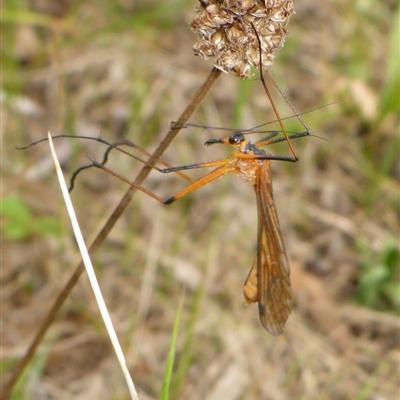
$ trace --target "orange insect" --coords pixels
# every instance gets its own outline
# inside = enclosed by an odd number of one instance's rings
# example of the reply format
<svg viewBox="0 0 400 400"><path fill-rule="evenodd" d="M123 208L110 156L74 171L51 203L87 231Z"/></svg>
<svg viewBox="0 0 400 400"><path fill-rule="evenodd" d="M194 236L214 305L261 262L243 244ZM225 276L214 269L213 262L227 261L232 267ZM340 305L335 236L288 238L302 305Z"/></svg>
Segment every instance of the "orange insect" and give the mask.
<svg viewBox="0 0 400 400"><path fill-rule="evenodd" d="M123 144L139 150L144 154L149 155L146 151L127 140L115 144L111 144L100 138L78 136L74 137L95 140L109 146L106 152L102 163L94 162L77 170L71 178L71 190L78 172L91 167L98 167L148 195L163 204L170 204L229 173L233 173L252 185L255 191L257 204L258 217L257 253L253 265L244 285L244 294L247 304L258 302L260 320L265 329L273 335L279 335L283 333L285 325L291 310L291 297L290 268L279 226L279 222L273 196L271 170L271 160L278 160L296 162L297 158L289 157L275 156L265 151L262 147L280 142L310 135L309 130L288 136L274 138L279 132L273 132L263 139L254 143L247 139L244 132L254 134L254 130L234 131L228 138L207 140L204 145L224 144L235 148L230 159L226 159L182 166L172 167L164 163L168 168L162 169L149 164L144 160L120 148ZM165 201L152 192L132 182L104 166L110 151L114 148L163 173L177 173L184 178L190 181L190 185ZM181 171L199 168L214 168L210 173L195 181ZM60 135L53 138L72 137L68 135Z"/></svg>
<svg viewBox="0 0 400 400"><path fill-rule="evenodd" d="M271 171L271 160L281 160L295 162L296 158L275 156L266 152L261 147L286 140L286 137L274 139L278 132L273 132L267 137L255 143L248 140L243 132L237 131L223 139L211 139L205 142L207 146L219 143L231 146L235 148L230 159L220 160L163 169L151 166L163 173L179 172L185 170L201 168L215 168L203 177L191 183L188 187L179 192L165 201L151 191L133 183L105 167L102 163L93 162L91 165L102 169L164 204L170 204L229 173L233 173L253 185L256 195L258 214L258 226L257 253L251 270L244 285L244 295L247 303L258 302L260 319L262 324L267 331L274 335L282 334L291 309L291 297L290 268L280 230L278 217L273 197ZM288 136L292 139L309 135L308 131ZM115 145L110 145L111 147L123 151ZM134 155L135 159L145 162Z"/></svg>

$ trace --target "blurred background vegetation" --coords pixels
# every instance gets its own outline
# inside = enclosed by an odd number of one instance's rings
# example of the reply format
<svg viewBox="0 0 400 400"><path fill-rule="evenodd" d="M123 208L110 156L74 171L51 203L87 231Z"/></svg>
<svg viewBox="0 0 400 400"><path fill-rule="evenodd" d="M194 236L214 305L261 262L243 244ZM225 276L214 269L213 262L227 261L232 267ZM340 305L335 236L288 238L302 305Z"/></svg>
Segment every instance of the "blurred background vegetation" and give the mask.
<svg viewBox="0 0 400 400"><path fill-rule="evenodd" d="M315 136L295 141L300 163L273 163L275 199L292 271L294 308L284 335L275 339L261 328L255 306L245 307L241 288L253 261L256 245L256 206L252 187L232 176L227 177L170 206L164 206L139 193L94 258L100 282L142 400L159 398L179 298L186 292L171 388L171 399L395 399L399 393L399 191L400 166L399 155L399 12L397 2L364 0L319 2L305 0L295 3L296 12L289 25L290 35L270 72L299 113L322 108L303 117ZM1 2L1 112L2 152L1 230L2 240L1 283L2 318L1 367L3 384L26 348L53 301L73 271L78 256L46 143L21 152L14 148L45 137L45 133L100 136L112 142L126 137L150 151L159 143L211 70L213 64L193 56L191 48L196 38L189 27L196 1L103 0L95 1L8 0ZM14 399L126 399L127 393L86 278L82 276L15 392ZM275 119L257 75L245 82L223 74L191 122L217 126L249 128ZM87 242L91 241L126 190L126 185L96 169L81 173L72 195ZM204 148L203 144L209 137L220 137L222 132L192 128L183 130L165 155L165 160L177 166L229 156L225 148ZM66 175L93 159L101 159L104 149L99 144L67 139L55 143ZM144 185L165 199L186 185L177 177L152 173ZM109 167L132 179L142 165L115 152ZM272 90L282 117L294 115L276 90ZM288 130L297 132L302 128L295 118L285 122ZM285 143L269 151L288 155Z"/></svg>

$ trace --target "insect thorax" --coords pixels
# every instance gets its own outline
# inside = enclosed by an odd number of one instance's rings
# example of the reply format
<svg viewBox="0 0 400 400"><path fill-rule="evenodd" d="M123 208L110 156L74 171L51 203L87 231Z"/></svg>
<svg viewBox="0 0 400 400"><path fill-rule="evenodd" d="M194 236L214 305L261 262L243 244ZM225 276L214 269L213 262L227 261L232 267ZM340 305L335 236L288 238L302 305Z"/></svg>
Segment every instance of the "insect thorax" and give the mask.
<svg viewBox="0 0 400 400"><path fill-rule="evenodd" d="M258 160L254 160L241 159L237 159L236 162L236 169L238 176L244 180L245 181L254 185L256 180L256 173L260 166Z"/></svg>
<svg viewBox="0 0 400 400"><path fill-rule="evenodd" d="M264 162L268 162L268 160L258 160L255 158L244 159L239 157L235 161L235 167L237 175L245 181L254 185L256 181L256 176L257 172ZM244 154L258 156L265 156L268 154L262 149L261 149L254 144L249 142L238 151Z"/></svg>

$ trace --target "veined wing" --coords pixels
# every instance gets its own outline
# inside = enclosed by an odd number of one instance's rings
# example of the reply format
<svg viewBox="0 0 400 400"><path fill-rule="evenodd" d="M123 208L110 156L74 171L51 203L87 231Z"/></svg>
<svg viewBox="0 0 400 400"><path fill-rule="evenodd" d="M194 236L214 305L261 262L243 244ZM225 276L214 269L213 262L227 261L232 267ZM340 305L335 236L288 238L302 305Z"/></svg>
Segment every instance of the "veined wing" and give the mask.
<svg viewBox="0 0 400 400"><path fill-rule="evenodd" d="M259 295L258 292L258 274L257 259L258 261L257 254L256 256L251 269L246 279L246 281L244 287L244 294L246 302L246 304L250 304L253 303L258 302Z"/></svg>
<svg viewBox="0 0 400 400"><path fill-rule="evenodd" d="M256 259L246 281L244 290L247 303L258 301L260 320L267 331L274 335L279 335L283 333L286 321L291 311L291 298L290 269L279 227L279 223L273 197L269 163L264 162L257 172L255 188L258 212L258 238Z"/></svg>

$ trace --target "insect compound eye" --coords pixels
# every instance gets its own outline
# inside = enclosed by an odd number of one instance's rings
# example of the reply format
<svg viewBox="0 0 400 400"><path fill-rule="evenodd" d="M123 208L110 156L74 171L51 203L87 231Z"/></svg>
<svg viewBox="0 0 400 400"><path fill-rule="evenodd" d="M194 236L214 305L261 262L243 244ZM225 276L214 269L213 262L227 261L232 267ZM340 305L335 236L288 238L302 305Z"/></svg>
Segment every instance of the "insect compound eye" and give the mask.
<svg viewBox="0 0 400 400"><path fill-rule="evenodd" d="M245 139L243 133L239 132L234 132L229 138L229 144L235 144L243 142Z"/></svg>

